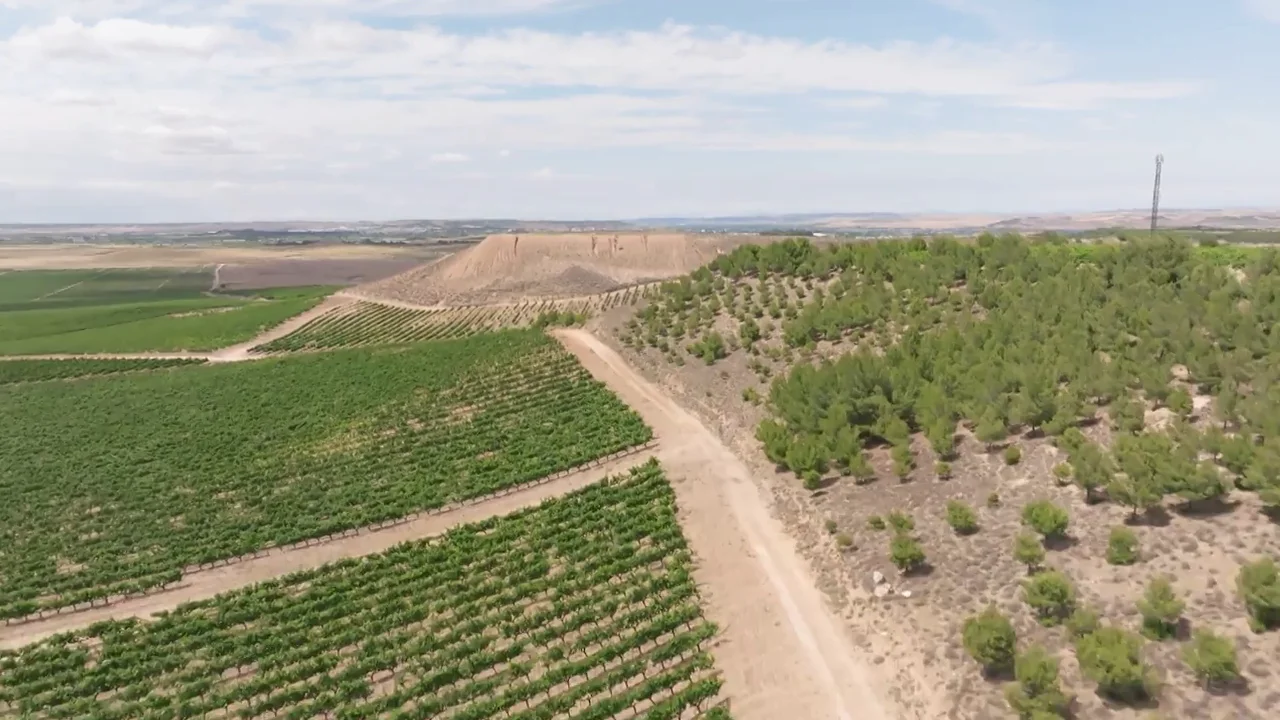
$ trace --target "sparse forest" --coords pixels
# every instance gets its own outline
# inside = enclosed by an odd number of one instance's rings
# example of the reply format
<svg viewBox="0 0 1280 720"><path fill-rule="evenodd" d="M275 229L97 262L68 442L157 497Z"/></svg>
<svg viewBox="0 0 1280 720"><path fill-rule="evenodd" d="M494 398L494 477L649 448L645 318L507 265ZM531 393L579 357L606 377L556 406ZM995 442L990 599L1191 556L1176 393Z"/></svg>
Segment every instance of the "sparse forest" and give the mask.
<svg viewBox="0 0 1280 720"><path fill-rule="evenodd" d="M908 472L914 464L911 435L920 432L943 462L953 457L957 431L966 431L993 450L1019 434L1054 436L1071 458L1066 471L1093 501L1105 495L1139 513L1172 496L1185 503L1211 502L1235 486L1261 492L1272 508L1280 504L1280 332L1280 257L1273 248L1252 252L1244 268L1224 262L1238 256L1173 240L1121 245L1087 245L1028 241L1018 236L985 236L974 245L947 239L817 246L803 239L741 248L682 280L664 285L662 294L624 331L623 341L657 348L682 363L679 346L710 365L738 347L757 357L784 360L766 395L771 415L756 432L769 458L806 479L837 475L866 479L865 447L886 444L896 449L895 462ZM1081 435L1079 426L1097 421L1110 422L1119 434L1112 448L1101 448ZM1016 447L1005 454L1006 463L1019 462ZM735 323L738 331L726 338L725 326ZM1161 431L1148 432L1154 415ZM773 373L760 361L761 375Z"/></svg>
<svg viewBox="0 0 1280 720"><path fill-rule="evenodd" d="M832 566L898 567L903 580L918 574L908 599L945 577L947 604L974 608L971 622L945 624L984 671L984 682L1009 681L1004 692L970 706L976 717L990 717L996 701L1019 717L1111 717L1105 706L1158 707L1164 683L1179 675L1213 696L1245 697L1247 665L1263 679L1271 638L1254 647L1242 636L1275 628L1280 599L1272 539L1280 508L1280 258L1275 248L1192 243L1171 237L1102 243L985 235L972 242L945 238L823 245L804 239L739 248L685 278L668 283L616 334L623 345L669 365L690 365L683 378L741 378L731 397L753 407L750 429L765 456L832 526L848 524L833 496L856 507L869 534L893 526L892 540L860 555L861 539L845 535ZM1208 588L1190 604L1171 573L1171 545L1233 555L1214 569ZM1232 513L1249 538L1225 547L1226 527L1140 535L1133 528L1168 526L1170 509L1194 522ZM1057 660L1070 654L1100 701L1087 713L1060 689ZM927 518L919 531L884 518L875 512L904 500ZM978 611L992 602L1015 617L1019 637L1029 633L1031 644L1021 653L1000 615ZM1092 592L1097 567L1115 572L1103 597ZM1179 709L1205 711L1204 698L1175 692ZM881 622L909 621L887 605L867 612ZM924 477L944 484L910 490L912 480ZM1237 646L1252 650L1253 663L1236 660ZM1236 710L1272 707L1266 697ZM982 472L976 488L965 473Z"/></svg>

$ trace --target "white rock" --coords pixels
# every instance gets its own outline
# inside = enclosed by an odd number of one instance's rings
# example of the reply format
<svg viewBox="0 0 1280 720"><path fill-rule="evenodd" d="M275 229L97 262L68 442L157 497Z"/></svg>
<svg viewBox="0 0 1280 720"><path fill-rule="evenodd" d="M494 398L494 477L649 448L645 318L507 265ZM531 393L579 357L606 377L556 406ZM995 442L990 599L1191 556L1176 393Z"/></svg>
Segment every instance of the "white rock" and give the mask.
<svg viewBox="0 0 1280 720"><path fill-rule="evenodd" d="M892 591L892 587L886 583L884 584L877 585L874 591L874 596L878 598L886 598Z"/></svg>
<svg viewBox="0 0 1280 720"><path fill-rule="evenodd" d="M881 585L885 583L886 579L883 573L877 570L873 572L872 579L874 584L877 586Z"/></svg>
<svg viewBox="0 0 1280 720"><path fill-rule="evenodd" d="M910 598L912 595L912 591L907 590L900 593L902 597L906 598Z"/></svg>

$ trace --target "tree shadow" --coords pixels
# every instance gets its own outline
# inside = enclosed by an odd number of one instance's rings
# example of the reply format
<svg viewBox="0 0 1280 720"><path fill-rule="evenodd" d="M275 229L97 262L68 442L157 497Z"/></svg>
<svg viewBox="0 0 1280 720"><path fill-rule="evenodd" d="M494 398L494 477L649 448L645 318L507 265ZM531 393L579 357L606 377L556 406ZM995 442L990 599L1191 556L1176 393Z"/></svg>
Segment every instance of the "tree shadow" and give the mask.
<svg viewBox="0 0 1280 720"><path fill-rule="evenodd" d="M1187 501L1176 506L1176 511L1181 515L1194 518L1207 518L1220 516L1234 512L1242 503L1237 500L1229 500L1223 496L1214 497L1198 500Z"/></svg>
<svg viewBox="0 0 1280 720"><path fill-rule="evenodd" d="M983 679L989 683L996 684L1002 684L1014 681L1016 678L1014 665L1010 664L1011 665L992 668L983 668L981 674Z"/></svg>
<svg viewBox="0 0 1280 720"><path fill-rule="evenodd" d="M1165 527L1169 525L1171 521L1171 516L1167 510L1162 506L1158 505L1147 509L1145 512L1134 515L1132 514L1126 518L1125 524L1132 526Z"/></svg>
<svg viewBox="0 0 1280 720"><path fill-rule="evenodd" d="M1242 697L1253 694L1254 689L1250 680L1242 675L1232 680L1223 682L1205 683L1205 689L1209 694L1220 697L1225 697L1229 696Z"/></svg>
<svg viewBox="0 0 1280 720"><path fill-rule="evenodd" d="M1151 692L1140 698L1124 698L1116 697L1106 694L1100 689L1096 691L1096 695L1109 710L1116 711L1121 711L1125 709L1140 710L1154 710L1160 707L1159 699Z"/></svg>
<svg viewBox="0 0 1280 720"><path fill-rule="evenodd" d="M902 577L917 578L926 578L934 574L935 568L932 563L926 561L921 564L905 572L901 573Z"/></svg>
<svg viewBox="0 0 1280 720"><path fill-rule="evenodd" d="M1061 536L1053 536L1045 537L1043 541L1043 545L1046 550L1055 551L1063 551L1068 550L1076 546L1080 542L1076 537L1069 535L1063 535Z"/></svg>

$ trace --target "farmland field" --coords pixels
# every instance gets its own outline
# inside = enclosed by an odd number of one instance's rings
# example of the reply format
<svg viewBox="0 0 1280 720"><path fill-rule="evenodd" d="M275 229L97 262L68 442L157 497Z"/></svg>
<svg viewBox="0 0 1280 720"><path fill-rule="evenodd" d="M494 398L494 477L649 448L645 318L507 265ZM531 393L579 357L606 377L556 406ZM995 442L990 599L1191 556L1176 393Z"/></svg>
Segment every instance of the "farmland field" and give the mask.
<svg viewBox="0 0 1280 720"><path fill-rule="evenodd" d="M556 343L537 331L506 331L468 339L377 351L348 351L58 383L26 383L0 387L0 456L24 460L0 466L0 605L0 617L21 617L37 610L150 588L177 579L185 565L231 557L492 493L650 440L651 430Z"/></svg>
<svg viewBox="0 0 1280 720"><path fill-rule="evenodd" d="M201 364L205 360L195 359L79 359L57 360L0 360L0 385L51 380L62 380L177 367Z"/></svg>
<svg viewBox="0 0 1280 720"><path fill-rule="evenodd" d="M213 273L205 269L147 270L9 271L0 276L0 354L123 353L151 351L210 350L248 340L263 330L312 307L332 290L324 286L254 291L250 294L232 295L209 293Z"/></svg>
<svg viewBox="0 0 1280 720"><path fill-rule="evenodd" d="M519 514L458 528L438 540L403 545L383 554L340 563L179 608L151 623L113 621L0 655L0 714L37 718L182 717L276 717L413 718L450 717L455 719L576 717L583 720L630 717L658 720L694 717L712 706L721 685L707 648L717 629L703 618L686 543L676 519L674 494L655 461L620 476ZM719 708L705 717L728 718Z"/></svg>
<svg viewBox="0 0 1280 720"><path fill-rule="evenodd" d="M350 306L337 308L313 320L289 335L255 348L255 352L265 353L411 343L468 336L493 330L534 325L553 314L584 315L638 302L644 291L640 286L576 300L555 300L535 301L506 305L417 309L362 302Z"/></svg>

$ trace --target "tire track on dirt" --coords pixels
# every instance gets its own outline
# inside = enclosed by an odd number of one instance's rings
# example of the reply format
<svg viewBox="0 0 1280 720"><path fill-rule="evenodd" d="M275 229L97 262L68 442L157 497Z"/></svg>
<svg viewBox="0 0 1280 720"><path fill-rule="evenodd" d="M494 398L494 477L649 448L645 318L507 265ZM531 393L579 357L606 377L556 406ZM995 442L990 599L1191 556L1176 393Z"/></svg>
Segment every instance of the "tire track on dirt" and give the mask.
<svg viewBox="0 0 1280 720"><path fill-rule="evenodd" d="M826 604L781 524L773 516L745 465L693 416L640 376L622 358L585 330L566 329L552 332L596 378L606 384L645 419L661 442L660 458L675 488L684 531L697 560L695 575L703 594L708 616L723 629L714 652L735 717L741 720L775 720L785 718L855 720L889 720L890 716L874 689L875 678Z"/></svg>
<svg viewBox="0 0 1280 720"><path fill-rule="evenodd" d="M261 557L250 558L233 564L185 574L177 587L105 606L57 615L25 623L0 627L0 649L14 649L58 634L82 629L100 621L151 617L157 613L171 611L185 603L211 598L217 595L296 572L315 569L340 560L381 553L403 543L437 537L455 527L517 512L584 488L644 463L656 455L660 456L660 450L650 450L630 455L550 481L439 514L422 516L410 522L310 546L294 548Z"/></svg>

